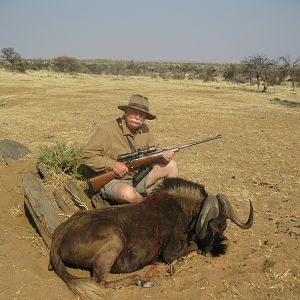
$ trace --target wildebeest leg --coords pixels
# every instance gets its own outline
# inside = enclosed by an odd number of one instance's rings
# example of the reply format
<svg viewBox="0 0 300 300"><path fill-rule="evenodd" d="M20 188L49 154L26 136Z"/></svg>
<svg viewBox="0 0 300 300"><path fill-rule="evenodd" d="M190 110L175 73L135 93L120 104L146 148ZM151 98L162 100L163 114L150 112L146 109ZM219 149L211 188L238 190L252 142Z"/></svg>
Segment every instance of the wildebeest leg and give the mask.
<svg viewBox="0 0 300 300"><path fill-rule="evenodd" d="M113 281L106 281L106 278L112 267L116 259L119 255L123 249L124 245L122 239L118 237L112 238L111 236L110 240L106 241L104 245L98 251L95 257L93 267L93 279L97 282L99 282L101 286L106 287L112 288L116 287L134 285L139 285L145 287L151 287L155 285L151 281L145 280L141 278L137 275L133 275L125 278Z"/></svg>
<svg viewBox="0 0 300 300"><path fill-rule="evenodd" d="M132 276L125 277L125 278L113 281L106 281L105 286L106 287L114 288L115 287L123 287L131 285L136 285L148 288L152 287L156 286L155 285L152 281L141 278L139 275L130 275Z"/></svg>
<svg viewBox="0 0 300 300"><path fill-rule="evenodd" d="M178 263L178 259L177 259L172 262L173 263L168 264L166 271L171 275L173 275L176 271L175 265ZM186 255L188 255L190 253L194 251L198 251L198 246L195 242L191 241L186 251Z"/></svg>
<svg viewBox="0 0 300 300"><path fill-rule="evenodd" d="M179 240L174 238L175 239L170 239L168 244L162 254L162 258L165 259L163 260L169 264L171 263L180 257L185 255L187 254L188 246L186 240L184 240L184 238Z"/></svg>
<svg viewBox="0 0 300 300"><path fill-rule="evenodd" d="M198 247L197 243L193 242L195 241L190 241L190 243L188 247L186 255L187 254L188 254L194 251L198 251Z"/></svg>
<svg viewBox="0 0 300 300"><path fill-rule="evenodd" d="M113 264L118 256L122 250L124 246L122 238L118 235L112 235L111 237L101 242L102 245L95 255L93 261L93 279L97 282L99 282L102 286L106 286L107 282L106 283L106 278L111 269Z"/></svg>

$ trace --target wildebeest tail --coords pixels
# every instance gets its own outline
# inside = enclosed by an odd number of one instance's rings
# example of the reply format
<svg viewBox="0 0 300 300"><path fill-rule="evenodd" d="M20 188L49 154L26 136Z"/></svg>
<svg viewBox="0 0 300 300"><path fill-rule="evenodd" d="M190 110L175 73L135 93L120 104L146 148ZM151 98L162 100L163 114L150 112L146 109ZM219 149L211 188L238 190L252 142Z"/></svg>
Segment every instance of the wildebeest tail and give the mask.
<svg viewBox="0 0 300 300"><path fill-rule="evenodd" d="M103 298L103 289L100 288L99 284L92 280L88 278L79 278L73 275L68 272L66 267L61 259L59 254L57 252L56 247L53 247L50 252L50 261L48 269L50 270L54 270L57 275L64 281L75 294L79 296L83 299L91 299L91 300Z"/></svg>
<svg viewBox="0 0 300 300"><path fill-rule="evenodd" d="M100 287L96 282L89 279L81 278L83 279L77 278L67 283L70 289L77 295L82 299L86 299L95 300L104 299L103 291Z"/></svg>

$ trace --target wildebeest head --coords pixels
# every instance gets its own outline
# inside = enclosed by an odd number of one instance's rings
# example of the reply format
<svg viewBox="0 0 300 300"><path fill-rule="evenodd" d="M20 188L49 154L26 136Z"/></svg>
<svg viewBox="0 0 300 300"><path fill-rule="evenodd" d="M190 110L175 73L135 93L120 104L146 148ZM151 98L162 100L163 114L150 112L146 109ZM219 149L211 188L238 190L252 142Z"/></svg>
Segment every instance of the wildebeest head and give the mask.
<svg viewBox="0 0 300 300"><path fill-rule="evenodd" d="M204 252L213 252L216 250L216 254L224 253L225 252L220 245L221 240L226 239L223 233L227 226L227 219L230 219L234 223L241 228L246 229L251 228L253 221L253 208L250 200L250 211L248 219L246 223L244 223L236 216L230 203L224 194L212 195L208 195L203 185L180 178L166 178L160 186L160 188L175 196L175 197L183 199L182 206L191 207L191 200L197 208L197 213L192 215L193 217L187 229L189 235L189 239L197 243L199 247ZM213 249L218 247L221 249Z"/></svg>
<svg viewBox="0 0 300 300"><path fill-rule="evenodd" d="M223 233L227 226L227 222L226 219L230 219L236 225L243 229L248 229L252 226L253 222L253 208L250 200L250 211L249 216L247 222L244 223L236 216L230 203L226 196L222 194L218 194L217 196L209 195L203 202L199 215L196 226L196 234L197 238L204 246L203 251L206 252L212 251L212 249L215 243L219 243L224 237Z"/></svg>

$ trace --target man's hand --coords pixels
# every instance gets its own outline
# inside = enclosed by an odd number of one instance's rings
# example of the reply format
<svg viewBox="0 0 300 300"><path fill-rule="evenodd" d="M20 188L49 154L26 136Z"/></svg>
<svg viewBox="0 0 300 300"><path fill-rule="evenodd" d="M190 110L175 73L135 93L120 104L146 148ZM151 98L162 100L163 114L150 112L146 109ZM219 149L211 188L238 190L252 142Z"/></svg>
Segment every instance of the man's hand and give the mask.
<svg viewBox="0 0 300 300"><path fill-rule="evenodd" d="M175 154L173 151L167 150L169 151L166 151L163 155L163 159L167 162L169 162L171 159L172 161L172 159Z"/></svg>
<svg viewBox="0 0 300 300"><path fill-rule="evenodd" d="M117 174L118 176L123 177L129 172L127 171L129 171L127 166L122 162L116 161L113 167L113 172Z"/></svg>

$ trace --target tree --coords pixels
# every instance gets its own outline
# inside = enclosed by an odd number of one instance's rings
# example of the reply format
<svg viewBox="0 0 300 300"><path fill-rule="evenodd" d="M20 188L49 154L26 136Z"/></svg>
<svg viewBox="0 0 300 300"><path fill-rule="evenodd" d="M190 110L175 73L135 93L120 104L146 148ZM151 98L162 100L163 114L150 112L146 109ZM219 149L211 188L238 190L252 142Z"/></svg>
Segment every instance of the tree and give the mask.
<svg viewBox="0 0 300 300"><path fill-rule="evenodd" d="M16 52L14 48L3 48L1 51L1 58L3 58L11 64L11 70L14 71L15 64L17 60L21 58L21 56Z"/></svg>
<svg viewBox="0 0 300 300"><path fill-rule="evenodd" d="M118 60L114 62L112 66L112 73L113 75L117 75L117 79L119 75L124 66L124 62L122 61L121 61Z"/></svg>
<svg viewBox="0 0 300 300"><path fill-rule="evenodd" d="M40 58L36 58L38 59L33 60L31 64L31 68L34 70L35 70L39 71L44 69L48 69L50 65L49 62L44 60Z"/></svg>
<svg viewBox="0 0 300 300"><path fill-rule="evenodd" d="M215 80L215 78L217 70L215 67L211 66L209 67L207 67L201 70L200 71L198 75L200 80L201 78L204 82L211 81Z"/></svg>
<svg viewBox="0 0 300 300"><path fill-rule="evenodd" d="M258 91L260 89L261 77L261 72L262 66L264 63L265 57L264 57L260 55L255 55L257 56L251 56L248 58L244 58L240 63L245 65L245 70L247 70L250 74L251 78L253 75L256 79L257 83L257 87Z"/></svg>
<svg viewBox="0 0 300 300"><path fill-rule="evenodd" d="M97 70L97 64L87 64L86 66L90 73L91 72L92 74L96 74Z"/></svg>
<svg viewBox="0 0 300 300"><path fill-rule="evenodd" d="M268 86L272 84L279 78L280 70L276 61L261 55L258 55L254 56L250 56L249 58L245 58L241 63L245 65L246 65L246 70L252 74L250 75L256 77L258 90L260 89L260 85L262 81L263 87L263 88L262 92L266 92L268 88Z"/></svg>
<svg viewBox="0 0 300 300"><path fill-rule="evenodd" d="M70 57L66 56L59 56L61 57L56 57L53 62L55 70L59 71L60 72L75 72L79 71L80 67L80 65L77 59L75 58Z"/></svg>
<svg viewBox="0 0 300 300"><path fill-rule="evenodd" d="M295 75L295 81L299 83L300 83L300 68L298 68L300 67L296 68Z"/></svg>
<svg viewBox="0 0 300 300"><path fill-rule="evenodd" d="M266 58L264 62L261 66L261 78L263 82L263 88L262 92L266 92L268 90L268 86L274 83L278 77L279 73L279 68L278 70L277 62L274 60L273 60Z"/></svg>
<svg viewBox="0 0 300 300"><path fill-rule="evenodd" d="M230 65L225 67L224 69L223 76L226 81L234 81L236 77L237 72L238 72L237 68L234 64L230 64Z"/></svg>
<svg viewBox="0 0 300 300"><path fill-rule="evenodd" d="M140 69L139 65L132 60L128 62L127 65L127 69L129 70L129 74L132 75L139 75L141 73L141 69Z"/></svg>
<svg viewBox="0 0 300 300"><path fill-rule="evenodd" d="M295 91L295 83L297 75L297 69L299 69L300 63L300 57L293 61L291 60L290 56L282 56L279 58L279 62L282 63L287 75L289 75L292 82L292 90Z"/></svg>

